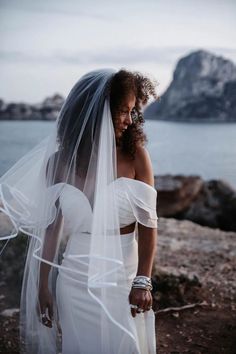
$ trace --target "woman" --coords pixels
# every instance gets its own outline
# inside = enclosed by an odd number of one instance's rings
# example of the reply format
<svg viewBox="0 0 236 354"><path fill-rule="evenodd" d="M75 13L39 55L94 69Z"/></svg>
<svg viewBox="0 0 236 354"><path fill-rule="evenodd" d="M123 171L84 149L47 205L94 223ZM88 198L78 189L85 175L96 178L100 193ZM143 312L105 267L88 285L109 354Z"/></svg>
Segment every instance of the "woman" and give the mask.
<svg viewBox="0 0 236 354"><path fill-rule="evenodd" d="M1 178L1 199L4 206L3 210L13 223L12 238L21 230L32 237L27 254L21 298L21 328L22 350L30 353L101 354L152 354L156 352L155 337L155 320L152 308L151 283L150 279L157 238L156 192L150 158L144 146L146 138L142 130L143 119L141 110L151 94L156 97L153 83L147 78L138 73L133 73L123 70L117 71L105 69L86 73L72 88L59 114L53 133ZM137 241L134 233L137 224Z"/></svg>

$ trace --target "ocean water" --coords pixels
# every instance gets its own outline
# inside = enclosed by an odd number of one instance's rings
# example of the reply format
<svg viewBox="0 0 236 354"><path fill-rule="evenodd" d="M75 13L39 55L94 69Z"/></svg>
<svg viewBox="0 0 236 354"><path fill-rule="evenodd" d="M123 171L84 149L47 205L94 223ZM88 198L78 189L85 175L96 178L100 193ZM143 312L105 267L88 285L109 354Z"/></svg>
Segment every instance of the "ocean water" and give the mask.
<svg viewBox="0 0 236 354"><path fill-rule="evenodd" d="M146 120L144 128L148 138L148 143L147 147L152 160L154 173L160 175L168 173L172 174L197 175L201 176L204 180L215 179L223 179L236 188L236 123L194 123L155 121ZM0 175L2 175L21 157L45 137L49 134L53 126L53 122L38 121L0 121Z"/></svg>

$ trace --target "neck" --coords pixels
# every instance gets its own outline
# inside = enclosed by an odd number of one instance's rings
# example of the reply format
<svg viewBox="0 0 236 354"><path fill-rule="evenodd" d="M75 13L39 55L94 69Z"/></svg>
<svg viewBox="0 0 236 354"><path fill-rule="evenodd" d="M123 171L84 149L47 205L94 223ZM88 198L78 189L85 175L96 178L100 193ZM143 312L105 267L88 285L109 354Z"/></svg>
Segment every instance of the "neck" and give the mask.
<svg viewBox="0 0 236 354"><path fill-rule="evenodd" d="M121 148L121 139L120 138L116 138L116 148L119 149Z"/></svg>

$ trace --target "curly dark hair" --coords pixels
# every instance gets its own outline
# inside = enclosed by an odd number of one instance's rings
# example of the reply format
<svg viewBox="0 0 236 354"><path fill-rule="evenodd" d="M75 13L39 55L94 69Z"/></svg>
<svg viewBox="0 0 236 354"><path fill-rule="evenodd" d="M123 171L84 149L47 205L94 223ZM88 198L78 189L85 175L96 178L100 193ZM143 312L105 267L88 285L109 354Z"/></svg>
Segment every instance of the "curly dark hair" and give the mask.
<svg viewBox="0 0 236 354"><path fill-rule="evenodd" d="M138 72L134 72L128 71L122 68L113 77L110 83L110 105L112 116L114 122L114 117L119 114L120 108L125 97L131 94L134 94L136 98L135 108L138 114L138 119L132 121L133 122L127 129L122 136L119 143L121 150L124 154L129 155L133 159L135 158L135 154L137 147L145 145L148 141L146 135L143 130L143 125L145 121L142 112L142 105L146 105L151 95L156 99L158 99L155 89L157 82L145 76Z"/></svg>
<svg viewBox="0 0 236 354"><path fill-rule="evenodd" d="M143 145L148 141L144 133L142 127L144 120L141 109L142 105L146 104L150 96L157 98L155 91L155 82L137 72L132 72L122 69L114 74L104 87L102 92L100 92L101 98L95 107L94 105L88 115L94 119L88 119L84 128L84 122L84 118L88 112L88 106L96 93L102 76L99 76L89 84L89 89L83 89L88 86L88 80L86 76L82 78L68 96L67 101L60 114L58 122L57 140L59 144L59 150L61 153L61 158L66 162L70 161L73 155L73 152L76 146L78 152L77 156L80 156L80 169L86 171L89 163L88 158L90 155L92 147L87 142L99 139L94 137L99 135L102 118L102 114L106 97L109 96L110 100L110 106L113 122L125 98L130 94L134 94L136 99L135 106L137 117L127 129L120 140L121 152L128 155L134 160L136 150L139 145ZM82 129L84 129L84 133L77 147L77 143L79 134ZM71 96L76 95L77 90L79 99L71 100Z"/></svg>

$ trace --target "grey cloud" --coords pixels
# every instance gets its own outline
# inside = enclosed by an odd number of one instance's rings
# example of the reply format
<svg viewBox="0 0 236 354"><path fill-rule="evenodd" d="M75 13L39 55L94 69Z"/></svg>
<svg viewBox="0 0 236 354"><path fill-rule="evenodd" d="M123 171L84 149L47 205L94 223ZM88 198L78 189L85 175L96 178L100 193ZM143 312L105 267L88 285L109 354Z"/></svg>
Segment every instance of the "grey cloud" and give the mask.
<svg viewBox="0 0 236 354"><path fill-rule="evenodd" d="M80 18L88 18L95 19L103 21L117 21L118 17L114 13L111 18L111 16L103 11L98 10L103 8L100 6L94 6L94 2L87 0L86 4L82 1L72 0L63 1L65 0L50 1L46 0L37 1L27 0L13 0L5 2L0 0L0 10L8 9L12 11L20 10L26 12L39 13L57 15L55 14L66 16L74 16Z"/></svg>
<svg viewBox="0 0 236 354"><path fill-rule="evenodd" d="M125 64L148 63L157 63L167 65L172 64L181 57L189 53L198 49L205 49L203 48L177 47L150 47L146 48L116 47L111 48L106 48L95 51L89 50L83 50L68 54L67 54L62 51L58 51L54 52L50 55L36 55L15 51L0 51L0 61L16 62L43 63L49 65L51 64L66 65L108 64L119 65L123 63ZM236 58L236 48L210 48L209 51L219 53L224 56L230 55Z"/></svg>

